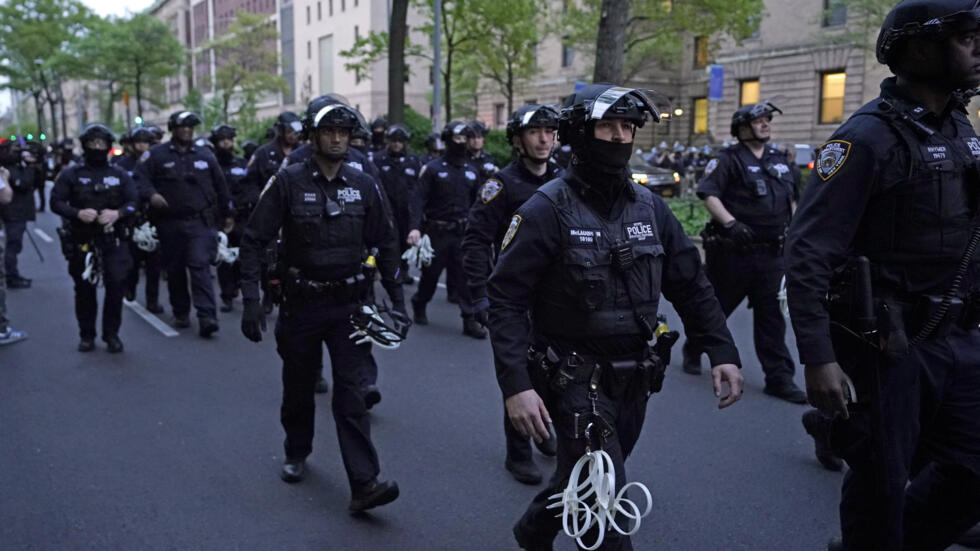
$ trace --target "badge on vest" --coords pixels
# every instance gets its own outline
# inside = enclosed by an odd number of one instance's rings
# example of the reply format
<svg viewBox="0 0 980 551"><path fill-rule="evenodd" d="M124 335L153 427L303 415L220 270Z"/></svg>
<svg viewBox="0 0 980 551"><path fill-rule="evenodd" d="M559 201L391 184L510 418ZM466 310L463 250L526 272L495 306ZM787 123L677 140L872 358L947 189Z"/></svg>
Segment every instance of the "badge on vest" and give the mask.
<svg viewBox="0 0 980 551"><path fill-rule="evenodd" d="M654 237L654 233L652 229L652 224L641 222L636 222L624 226L627 238L630 240L642 241Z"/></svg>
<svg viewBox="0 0 980 551"><path fill-rule="evenodd" d="M947 160L950 156L946 145L924 145L920 146L924 158L929 161L938 161Z"/></svg>
<svg viewBox="0 0 980 551"><path fill-rule="evenodd" d="M443 179L447 178L448 176L448 172L438 172L437 174L438 178Z"/></svg>
<svg viewBox="0 0 980 551"><path fill-rule="evenodd" d="M514 215L511 220L510 224L503 238L501 246L501 251L506 249L516 235L519 227L522 221L521 215Z"/></svg>
<svg viewBox="0 0 980 551"><path fill-rule="evenodd" d="M345 164L355 169L363 172L363 168L362 164L357 162L350 161Z"/></svg>
<svg viewBox="0 0 980 551"><path fill-rule="evenodd" d="M822 180L826 181L831 177L843 166L847 159L852 145L851 143L843 140L832 140L825 143L820 149L820 154L816 166L817 173Z"/></svg>
<svg viewBox="0 0 980 551"><path fill-rule="evenodd" d="M976 137L972 137L965 139L965 141L971 152L974 157L980 157L980 138Z"/></svg>
<svg viewBox="0 0 980 551"><path fill-rule="evenodd" d="M338 190L337 195L338 195L338 199L346 203L348 203L361 200L361 195L359 190L351 187L347 187Z"/></svg>
<svg viewBox="0 0 980 551"><path fill-rule="evenodd" d="M490 179L481 187L480 196L483 203L486 204L493 200L498 195L502 188L502 184L498 180Z"/></svg>
<svg viewBox="0 0 980 551"><path fill-rule="evenodd" d="M381 169L385 172L389 172L391 168L390 165L382 165Z"/></svg>
<svg viewBox="0 0 980 551"><path fill-rule="evenodd" d="M414 176L416 175L416 171L412 168L406 168L404 173L410 176Z"/></svg>
<svg viewBox="0 0 980 551"><path fill-rule="evenodd" d="M704 176L706 177L712 173L716 169L718 165L718 159L712 159L706 164L705 169Z"/></svg>
<svg viewBox="0 0 980 551"><path fill-rule="evenodd" d="M476 174L471 171L466 170L464 174L467 179L471 180L475 180L476 178Z"/></svg>
<svg viewBox="0 0 980 551"><path fill-rule="evenodd" d="M172 168L175 166L175 162L173 161L170 161L163 163L163 167L166 168Z"/></svg>
<svg viewBox="0 0 980 551"><path fill-rule="evenodd" d="M79 177L79 182L84 185L90 183L91 179L87 177ZM19 187L20 182L19 178L15 183L15 187Z"/></svg>
<svg viewBox="0 0 980 551"><path fill-rule="evenodd" d="M247 171L243 168L239 167L233 167L230 171L232 175L241 176L245 175Z"/></svg>
<svg viewBox="0 0 980 551"><path fill-rule="evenodd" d="M572 246L579 245L594 246L597 242L601 234L601 232L597 230L574 228L569 228L569 235Z"/></svg>
<svg viewBox="0 0 980 551"><path fill-rule="evenodd" d="M756 174L760 172L761 168L761 167L755 165L751 165L746 167L751 173Z"/></svg>
<svg viewBox="0 0 980 551"><path fill-rule="evenodd" d="M103 178L103 183L107 186L117 186L121 184L119 178L112 176L108 176Z"/></svg>
<svg viewBox="0 0 980 551"><path fill-rule="evenodd" d="M205 170L209 167L207 162L202 160L199 160L194 162L194 168L201 170Z"/></svg>

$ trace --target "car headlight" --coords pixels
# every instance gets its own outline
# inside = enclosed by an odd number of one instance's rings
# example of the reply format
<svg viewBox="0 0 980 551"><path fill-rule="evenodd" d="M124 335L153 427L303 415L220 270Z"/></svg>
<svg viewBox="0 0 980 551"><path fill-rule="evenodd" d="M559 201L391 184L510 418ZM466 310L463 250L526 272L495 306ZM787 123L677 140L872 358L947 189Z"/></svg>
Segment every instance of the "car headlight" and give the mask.
<svg viewBox="0 0 980 551"><path fill-rule="evenodd" d="M649 176L644 173L633 173L631 178L637 183L646 185L649 181Z"/></svg>
<svg viewBox="0 0 980 551"><path fill-rule="evenodd" d="M681 179L679 173L677 172L673 172L673 179L675 183L679 183Z"/></svg>

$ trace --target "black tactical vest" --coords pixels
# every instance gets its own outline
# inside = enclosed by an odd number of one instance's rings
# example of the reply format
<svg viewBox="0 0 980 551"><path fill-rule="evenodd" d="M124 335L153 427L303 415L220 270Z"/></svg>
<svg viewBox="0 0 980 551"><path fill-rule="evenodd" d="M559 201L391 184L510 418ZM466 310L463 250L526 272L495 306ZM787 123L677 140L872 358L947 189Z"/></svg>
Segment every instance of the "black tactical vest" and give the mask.
<svg viewBox="0 0 980 551"><path fill-rule="evenodd" d="M371 199L367 194L375 191L363 183L367 178L349 168L342 168L337 179L328 184L318 183L313 179L311 161L307 161L298 165L293 165L280 172L278 177L286 179L285 186L289 208L289 214L283 226L286 264L301 270L306 277L322 281L340 280L361 273L364 222L366 214L365 202ZM347 177L346 182L339 179L341 174Z"/></svg>
<svg viewBox="0 0 980 551"><path fill-rule="evenodd" d="M922 111L921 106L905 113L909 108L897 100L879 100L864 107L853 116L873 116L885 121L898 137L903 150L895 155L906 162L889 162L878 171L880 193L872 197L866 210L857 239L858 250L876 263L890 265L943 263L956 262L962 255L976 221L977 205L977 168L980 157L980 143L965 114L955 109L951 115L957 130L957 138L948 138L913 121Z"/></svg>
<svg viewBox="0 0 980 551"><path fill-rule="evenodd" d="M644 318L651 327L655 326L660 294L664 249L656 229L652 194L642 186L632 184L637 200L628 202L620 216L609 221L596 214L561 177L540 187L537 193L544 195L553 205L561 225L561 262L547 273L537 288L533 311L534 332L548 336L567 339L577 339L644 334L644 329L636 319L634 311ZM633 249L634 265L626 274L630 289L625 286L623 275L613 267L612 246L624 243Z"/></svg>
<svg viewBox="0 0 980 551"><path fill-rule="evenodd" d="M739 182L730 182L721 198L726 207L735 218L751 226L787 226L791 218L794 183L793 178L788 162L782 155L778 155L767 146L766 155L754 164L746 164L736 150L737 144L728 153L739 173Z"/></svg>

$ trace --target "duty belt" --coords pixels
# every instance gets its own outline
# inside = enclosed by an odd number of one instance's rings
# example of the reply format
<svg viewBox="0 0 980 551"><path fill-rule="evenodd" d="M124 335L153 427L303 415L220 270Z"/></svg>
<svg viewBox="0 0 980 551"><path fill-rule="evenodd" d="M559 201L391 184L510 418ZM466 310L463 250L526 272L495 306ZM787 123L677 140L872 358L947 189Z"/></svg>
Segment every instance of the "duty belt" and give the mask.
<svg viewBox="0 0 980 551"><path fill-rule="evenodd" d="M371 282L362 272L342 280L326 281L319 281L306 278L297 268L289 268L284 283L285 294L289 297L299 297L311 299L322 298L327 298L342 302L362 298L367 291Z"/></svg>
<svg viewBox="0 0 980 551"><path fill-rule="evenodd" d="M549 388L556 393L562 393L572 385L588 382L595 384L601 381L604 388L612 395L622 394L637 375L647 376L651 393L659 391L662 384L661 360L648 348L633 355L616 357L583 355L573 351L561 356L551 346L542 351L532 345L528 352L528 359L533 369L539 369L545 375Z"/></svg>
<svg viewBox="0 0 980 551"><path fill-rule="evenodd" d="M428 227L434 230L449 232L462 229L465 225L466 220L461 220L453 221L431 220L427 221Z"/></svg>

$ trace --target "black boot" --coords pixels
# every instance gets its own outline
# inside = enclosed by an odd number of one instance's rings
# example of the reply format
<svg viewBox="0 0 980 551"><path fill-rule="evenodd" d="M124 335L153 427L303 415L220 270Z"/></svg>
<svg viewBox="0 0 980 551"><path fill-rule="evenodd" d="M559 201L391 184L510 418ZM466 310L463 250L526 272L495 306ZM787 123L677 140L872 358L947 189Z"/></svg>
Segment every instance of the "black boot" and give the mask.
<svg viewBox="0 0 980 551"><path fill-rule="evenodd" d="M282 466L280 476L282 480L288 483L295 483L301 481L305 476L305 459L296 460L288 459L288 457Z"/></svg>
<svg viewBox="0 0 980 551"><path fill-rule="evenodd" d="M486 331L480 323L474 318L472 316L463 318L463 328L462 333L467 336L477 339L485 339L487 334Z"/></svg>
<svg viewBox="0 0 980 551"><path fill-rule="evenodd" d="M349 506L350 511L355 512L360 512L392 502L399 496L399 489L397 483L393 481L378 482L376 479L370 482L352 489L352 497Z"/></svg>
<svg viewBox="0 0 980 551"><path fill-rule="evenodd" d="M542 473L531 459L524 461L517 462L507 458L505 462L505 467L511 474L515 480L524 484L533 485L539 484L542 480Z"/></svg>
<svg viewBox="0 0 980 551"><path fill-rule="evenodd" d="M119 353L123 352L124 348L123 344L117 335L110 335L102 337L107 345L108 352L113 353Z"/></svg>
<svg viewBox="0 0 980 551"><path fill-rule="evenodd" d="M418 303L413 299L411 302L412 305L414 322L417 325L428 325L428 319L426 315L426 305L422 303Z"/></svg>
<svg viewBox="0 0 980 551"><path fill-rule="evenodd" d="M833 471L840 471L843 467L843 462L841 458L835 455L832 449L830 441L830 430L831 420L815 409L806 412L802 417L802 423L807 433L813 438L814 442L815 455L820 463L827 469Z"/></svg>

